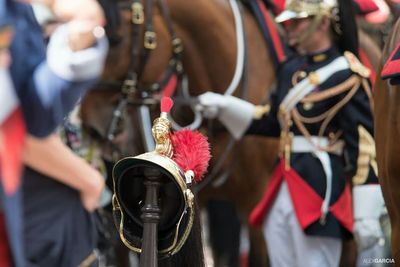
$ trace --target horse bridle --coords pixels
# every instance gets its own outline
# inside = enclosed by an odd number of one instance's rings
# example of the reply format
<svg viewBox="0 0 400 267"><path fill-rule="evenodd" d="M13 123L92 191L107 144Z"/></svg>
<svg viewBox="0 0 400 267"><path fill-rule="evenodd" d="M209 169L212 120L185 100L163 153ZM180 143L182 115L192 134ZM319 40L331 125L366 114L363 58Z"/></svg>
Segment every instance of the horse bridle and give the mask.
<svg viewBox="0 0 400 267"><path fill-rule="evenodd" d="M103 80L99 83L99 87L106 89L114 88L120 90L121 94L118 103L113 111L113 116L106 137L110 145L115 137L118 126L122 119L123 114L128 105L147 106L158 104L160 98L154 95L160 95L162 90L175 74L177 78L177 88L182 87L183 69L181 60L183 49L182 43L175 33L168 7L164 0L145 0L145 8L140 0L118 2L119 9L129 9L132 13L131 17L132 27L132 48L130 64L126 78L122 81L115 81ZM149 86L145 87L141 85L142 77L149 55L157 46L157 36L153 29L153 8L154 2L158 4L163 17L171 37L172 53L168 66L162 78ZM222 169L223 164L237 142L231 137L222 156L204 181L200 184L196 185L195 192L199 191L214 181ZM245 78L242 82L242 89L241 96L247 98L247 83ZM226 172L221 176L228 176L234 163L231 163ZM144 26L143 36L139 35L142 23ZM143 38L143 45L140 43Z"/></svg>
<svg viewBox="0 0 400 267"><path fill-rule="evenodd" d="M112 119L108 129L106 138L110 143L114 140L118 125L121 122L123 114L128 105L146 105L146 106L158 104L161 97L162 91L171 79L176 75L179 85L182 78L183 71L181 61L183 49L182 42L177 36L173 28L169 10L164 0L146 0L143 7L142 0L135 0L131 1L118 2L119 9L127 9L131 10L132 34L131 38L132 42L132 47L129 66L127 75L123 81L105 80L100 81L98 85L99 89L108 89L113 88L119 90L121 94L115 109L113 111ZM142 85L143 73L147 63L150 54L157 46L157 37L153 27L153 14L154 2L158 5L171 37L172 53L167 67L161 79L146 87ZM143 32L140 30L143 25Z"/></svg>

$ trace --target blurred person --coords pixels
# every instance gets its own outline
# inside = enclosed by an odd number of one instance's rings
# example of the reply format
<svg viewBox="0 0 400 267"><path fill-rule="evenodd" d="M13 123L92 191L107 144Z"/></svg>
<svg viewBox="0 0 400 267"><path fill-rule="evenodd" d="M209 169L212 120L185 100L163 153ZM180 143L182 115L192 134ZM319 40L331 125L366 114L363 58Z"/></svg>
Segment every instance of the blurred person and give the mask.
<svg viewBox="0 0 400 267"><path fill-rule="evenodd" d="M44 137L52 133L67 113L75 104L79 97L94 83L101 73L108 47L101 27L104 23L104 16L100 7L94 0L76 0L68 1L56 0L40 1L50 7L57 18L66 23L53 34L46 52L41 32L28 1L0 0L0 104L0 176L2 182L0 188L0 236L1 240L0 253L0 266L24 266L24 252L22 242L22 215L20 181L20 160L25 138L25 132L37 137Z"/></svg>
<svg viewBox="0 0 400 267"><path fill-rule="evenodd" d="M25 145L23 159L28 167L25 171L23 183L24 235L24 242L26 254L25 266L34 266L47 267L56 266L60 267L67 266L96 266L96 253L97 231L92 212L98 207L100 196L104 188L105 182L103 176L83 159L73 153L62 141L58 135L54 134L44 139L39 139L28 135Z"/></svg>

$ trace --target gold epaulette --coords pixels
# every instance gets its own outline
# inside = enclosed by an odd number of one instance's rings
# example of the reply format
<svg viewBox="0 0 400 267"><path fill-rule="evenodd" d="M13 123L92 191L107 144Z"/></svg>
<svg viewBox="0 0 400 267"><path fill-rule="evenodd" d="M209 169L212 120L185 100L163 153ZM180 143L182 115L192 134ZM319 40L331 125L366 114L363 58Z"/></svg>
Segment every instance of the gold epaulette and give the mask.
<svg viewBox="0 0 400 267"><path fill-rule="evenodd" d="M344 55L347 60L349 64L350 69L355 73L361 76L362 77L367 78L369 77L371 72L370 71L366 66L364 66L354 54L348 51L346 51L345 50Z"/></svg>

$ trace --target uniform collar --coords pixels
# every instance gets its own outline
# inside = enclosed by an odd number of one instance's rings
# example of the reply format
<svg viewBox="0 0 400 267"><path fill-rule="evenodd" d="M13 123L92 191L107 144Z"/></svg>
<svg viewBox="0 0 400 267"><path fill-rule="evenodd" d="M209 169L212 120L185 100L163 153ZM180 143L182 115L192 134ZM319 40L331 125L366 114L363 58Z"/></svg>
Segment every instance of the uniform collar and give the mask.
<svg viewBox="0 0 400 267"><path fill-rule="evenodd" d="M326 50L315 53L308 54L306 57L307 57L307 62L310 64L316 64L323 63L330 60L335 57L339 54L339 52L337 48L333 46L332 46Z"/></svg>

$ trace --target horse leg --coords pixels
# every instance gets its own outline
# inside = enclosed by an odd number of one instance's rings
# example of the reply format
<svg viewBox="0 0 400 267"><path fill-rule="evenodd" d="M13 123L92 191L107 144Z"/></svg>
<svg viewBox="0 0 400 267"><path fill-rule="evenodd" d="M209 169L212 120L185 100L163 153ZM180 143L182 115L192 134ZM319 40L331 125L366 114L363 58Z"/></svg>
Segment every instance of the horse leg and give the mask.
<svg viewBox="0 0 400 267"><path fill-rule="evenodd" d="M267 251L266 244L263 233L262 234L262 229L259 228L249 227L248 231L249 233L250 248L249 255L249 261L248 266L251 267L269 267L269 261Z"/></svg>
<svg viewBox="0 0 400 267"><path fill-rule="evenodd" d="M208 200L207 207L210 236L210 243L212 248L214 261L216 267L224 266L235 267L239 267L239 254L240 232L240 222L238 218L236 210L232 203L220 200Z"/></svg>
<svg viewBox="0 0 400 267"><path fill-rule="evenodd" d="M342 249L342 253L339 267L345 267L356 266L357 256L357 247L355 242L354 239L350 239L352 240L347 240L343 241Z"/></svg>
<svg viewBox="0 0 400 267"><path fill-rule="evenodd" d="M207 205L210 231L210 241L214 255L215 266L228 266L230 267L239 266L240 261L239 256L239 249L241 224L237 216L235 208L229 203L222 201L211 200ZM250 227L248 229L248 234L250 245L248 261L248 267L269 267L269 262L264 237L261 229Z"/></svg>

